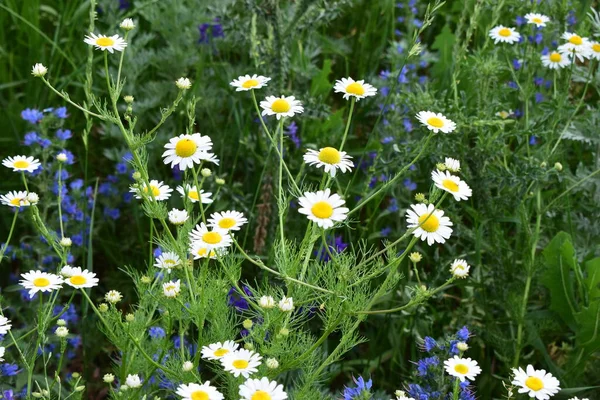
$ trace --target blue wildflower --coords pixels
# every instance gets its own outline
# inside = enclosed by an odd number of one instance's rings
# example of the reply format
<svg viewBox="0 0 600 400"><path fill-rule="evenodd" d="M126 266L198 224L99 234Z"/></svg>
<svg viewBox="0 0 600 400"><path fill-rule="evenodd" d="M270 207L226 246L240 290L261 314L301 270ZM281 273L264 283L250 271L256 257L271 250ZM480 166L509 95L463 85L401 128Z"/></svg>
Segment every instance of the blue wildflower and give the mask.
<svg viewBox="0 0 600 400"><path fill-rule="evenodd" d="M301 146L301 141L297 133L298 133L298 128L297 124L293 121L287 126L284 133L287 137L288 135L298 150Z"/></svg>
<svg viewBox="0 0 600 400"><path fill-rule="evenodd" d="M27 108L21 112L21 117L25 120L33 124L37 124L43 117L43 113L37 109L33 109Z"/></svg>
<svg viewBox="0 0 600 400"><path fill-rule="evenodd" d="M117 163L115 167L116 172L120 174L126 174L128 169L128 167L126 163L120 162L121 163Z"/></svg>
<svg viewBox="0 0 600 400"><path fill-rule="evenodd" d="M27 146L30 146L38 142L39 138L38 134L35 132L29 132L25 134L23 144Z"/></svg>
<svg viewBox="0 0 600 400"><path fill-rule="evenodd" d="M468 326L463 326L456 334L457 337L459 341L465 342L468 340L470 333L467 327Z"/></svg>
<svg viewBox="0 0 600 400"><path fill-rule="evenodd" d="M60 140L67 140L71 138L72 137L72 133L71 131L67 129L63 130L64 129L58 129L56 132L55 136Z"/></svg>
<svg viewBox="0 0 600 400"><path fill-rule="evenodd" d="M67 112L67 108L65 107L60 107L54 110L53 111L54 115L59 118L64 119L68 117Z"/></svg>
<svg viewBox="0 0 600 400"><path fill-rule="evenodd" d="M429 352L433 350L433 349L437 347L437 342L432 338L428 336L427 335L424 339L424 345L425 351Z"/></svg>
<svg viewBox="0 0 600 400"><path fill-rule="evenodd" d="M20 371L18 366L19 365L15 364L3 363L5 364L0 364L0 375L5 376L13 376L17 375Z"/></svg>
<svg viewBox="0 0 600 400"><path fill-rule="evenodd" d="M247 301L242 295L238 293L235 287L232 287L228 293L228 305L233 306L238 310L246 310L250 307ZM252 297L252 293L247 285L243 285L242 288L247 297Z"/></svg>
<svg viewBox="0 0 600 400"><path fill-rule="evenodd" d="M52 143L49 139L45 138L40 138L38 141L38 143L41 147L45 149L49 147Z"/></svg>
<svg viewBox="0 0 600 400"><path fill-rule="evenodd" d="M409 178L405 178L407 179L404 179L403 184L409 191L413 191L417 189L417 184L410 179Z"/></svg>
<svg viewBox="0 0 600 400"><path fill-rule="evenodd" d="M160 339L165 338L166 334L165 330L161 327L157 326L153 326L148 329L149 336L153 339Z"/></svg>
<svg viewBox="0 0 600 400"><path fill-rule="evenodd" d="M369 379L366 383L362 377L357 378L359 379L353 378L354 383L357 385L355 388L346 387L344 390L344 400L352 400L362 398L366 398L361 396L369 394L372 386L372 379Z"/></svg>
<svg viewBox="0 0 600 400"><path fill-rule="evenodd" d="M418 375L423 376L427 375L429 367L433 366L437 366L439 363L439 359L435 356L431 356L433 357L429 357L422 359L418 361L417 366Z"/></svg>
<svg viewBox="0 0 600 400"><path fill-rule="evenodd" d="M385 227L380 231L380 235L383 237L387 237L391 234L392 230L392 228L390 227Z"/></svg>

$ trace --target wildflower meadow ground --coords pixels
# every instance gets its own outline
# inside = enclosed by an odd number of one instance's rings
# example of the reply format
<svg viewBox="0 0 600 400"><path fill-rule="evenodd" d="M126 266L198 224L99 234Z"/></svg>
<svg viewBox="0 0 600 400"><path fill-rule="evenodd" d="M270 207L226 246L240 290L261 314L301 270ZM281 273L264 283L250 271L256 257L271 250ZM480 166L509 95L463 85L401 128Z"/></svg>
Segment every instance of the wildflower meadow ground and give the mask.
<svg viewBox="0 0 600 400"><path fill-rule="evenodd" d="M7 0L0 3L0 100L2 107L0 206L0 399L365 400L600 399L600 138L598 134L600 87L600 16L592 0L99 0L79 1Z"/></svg>

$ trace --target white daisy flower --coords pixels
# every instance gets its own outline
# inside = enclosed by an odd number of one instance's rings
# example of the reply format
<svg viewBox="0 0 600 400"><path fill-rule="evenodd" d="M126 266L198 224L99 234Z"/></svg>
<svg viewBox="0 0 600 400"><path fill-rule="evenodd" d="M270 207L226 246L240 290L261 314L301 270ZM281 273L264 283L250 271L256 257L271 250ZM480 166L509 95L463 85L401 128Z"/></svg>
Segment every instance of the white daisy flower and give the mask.
<svg viewBox="0 0 600 400"><path fill-rule="evenodd" d="M595 60L600 60L600 42L590 42L589 45L589 50L590 58L597 59Z"/></svg>
<svg viewBox="0 0 600 400"><path fill-rule="evenodd" d="M38 271L30 271L20 275L23 279L18 283L29 291L30 298L34 296L38 292L48 292L62 288L63 279L57 275L37 270Z"/></svg>
<svg viewBox="0 0 600 400"><path fill-rule="evenodd" d="M59 338L63 338L67 336L69 332L68 328L67 328L64 326L60 326L56 328L55 333Z"/></svg>
<svg viewBox="0 0 600 400"><path fill-rule="evenodd" d="M0 195L0 202L5 205L12 207L17 207L28 206L31 204L27 198L28 194L24 191L12 191L4 195Z"/></svg>
<svg viewBox="0 0 600 400"><path fill-rule="evenodd" d="M424 204L414 204L407 210L406 215L409 229L415 228L413 235L420 238L423 241L427 240L428 246L436 243L444 243L450 236L452 232L452 223L449 218L445 216L443 210L436 210L433 204L426 205Z"/></svg>
<svg viewBox="0 0 600 400"><path fill-rule="evenodd" d="M210 249L200 241L192 241L190 245L189 252L193 256L194 260L199 259L205 258L216 259L217 257L217 250L213 249ZM226 251L223 249L219 249L219 256L226 254Z"/></svg>
<svg viewBox="0 0 600 400"><path fill-rule="evenodd" d="M187 196L190 201L195 204L200 198L203 204L210 204L213 200L209 197L213 195L210 191L205 193L202 189L199 194L195 185L193 186L185 183L185 188L179 185L176 189L181 195L183 199L187 191Z"/></svg>
<svg viewBox="0 0 600 400"><path fill-rule="evenodd" d="M0 334L3 335L7 334L9 330L11 330L12 325L10 320L7 318L3 316L0 316Z"/></svg>
<svg viewBox="0 0 600 400"><path fill-rule="evenodd" d="M36 63L32 68L32 75L36 77L42 77L46 75L48 71L47 67L40 63Z"/></svg>
<svg viewBox="0 0 600 400"><path fill-rule="evenodd" d="M163 295L169 298L173 298L179 295L181 288L180 280L176 280L178 281L173 281L167 282L162 285L163 287Z"/></svg>
<svg viewBox="0 0 600 400"><path fill-rule="evenodd" d="M108 302L112 304L114 304L122 300L122 294L118 291L114 290L110 290L110 291L106 293L104 299Z"/></svg>
<svg viewBox="0 0 600 400"><path fill-rule="evenodd" d="M470 358L461 358L455 355L454 357L449 359L444 362L445 369L448 374L457 378L462 382L464 382L465 378L473 381L477 375L481 373L481 369L478 365L477 361L473 360Z"/></svg>
<svg viewBox="0 0 600 400"><path fill-rule="evenodd" d="M310 165L316 165L317 168L323 167L325 172L330 174L333 177L335 177L337 169L340 169L342 173L351 171L354 166L353 162L349 159L353 158L347 155L347 153L343 151L339 151L332 147L324 147L318 151L310 149L307 152L303 157L305 162Z"/></svg>
<svg viewBox="0 0 600 400"><path fill-rule="evenodd" d="M243 213L236 211L226 211L222 212L218 212L211 214L209 219L207 221L209 226L214 228L221 229L229 231L238 231L242 226L248 222L247 218L245 218Z"/></svg>
<svg viewBox="0 0 600 400"><path fill-rule="evenodd" d="M169 222L175 225L181 225L185 223L189 218L189 214L186 210L182 210L176 209L175 208L168 212L168 216Z"/></svg>
<svg viewBox="0 0 600 400"><path fill-rule="evenodd" d="M591 55L591 51L589 39L580 36L575 33L566 32L560 37L568 42L563 44L558 47L558 51L562 53L566 53L577 58L581 62L590 57Z"/></svg>
<svg viewBox="0 0 600 400"><path fill-rule="evenodd" d="M283 296L278 305L279 309L284 312L288 312L293 310L294 308L293 298L291 297L287 297Z"/></svg>
<svg viewBox="0 0 600 400"><path fill-rule="evenodd" d="M532 365L528 365L524 371L522 368L512 369L514 376L512 383L514 385L521 386L518 390L519 393L527 393L531 399L535 397L538 400L547 400L560 390L560 382L550 373L548 373L544 370L535 370Z"/></svg>
<svg viewBox="0 0 600 400"><path fill-rule="evenodd" d="M498 111L495 115L503 119L506 119L514 115L514 113L512 109L511 109L507 111L506 110Z"/></svg>
<svg viewBox="0 0 600 400"><path fill-rule="evenodd" d="M91 32L87 37L86 35L84 42L90 45L95 46L96 49L104 51L106 50L112 53L115 51L122 51L126 48L127 44L123 38L118 35L114 35L109 37L104 35L97 35Z"/></svg>
<svg viewBox="0 0 600 400"><path fill-rule="evenodd" d="M0 362L4 361L4 358L3 358L5 354L5 347L0 347Z"/></svg>
<svg viewBox="0 0 600 400"><path fill-rule="evenodd" d="M449 171L456 173L460 171L460 161L452 158L446 157L445 160L444 164Z"/></svg>
<svg viewBox="0 0 600 400"><path fill-rule="evenodd" d="M138 388L142 386L142 381L138 374L129 374L126 379L126 380L125 384L130 388Z"/></svg>
<svg viewBox="0 0 600 400"><path fill-rule="evenodd" d="M176 82L175 80L176 87L182 90L187 90L191 88L192 84L189 78L185 77L180 77Z"/></svg>
<svg viewBox="0 0 600 400"><path fill-rule="evenodd" d="M163 252L160 256L155 258L155 262L154 266L161 269L166 269L169 274L172 269L177 267L181 265L181 259L176 253L172 252Z"/></svg>
<svg viewBox="0 0 600 400"><path fill-rule="evenodd" d="M217 389L217 388L210 385L210 381L207 381L201 385L196 383L184 384L179 385L177 389L176 394L182 398L182 400L223 400L224 396Z"/></svg>
<svg viewBox="0 0 600 400"><path fill-rule="evenodd" d="M495 44L497 44L500 42L512 44L520 41L520 33L515 30L515 28L507 27L500 25L495 27L489 31L489 36L493 39Z"/></svg>
<svg viewBox="0 0 600 400"><path fill-rule="evenodd" d="M472 195L472 191L466 182L465 182L458 177L449 173L448 171L442 171L436 170L432 172L432 179L434 182L436 187L449 193L453 195L455 201L466 200Z"/></svg>
<svg viewBox="0 0 600 400"><path fill-rule="evenodd" d="M344 93L343 98L348 99L351 97L355 97L357 101L363 98L376 95L377 89L371 85L364 82L364 80L355 81L349 77L347 78L343 78L340 80L336 80L334 87L335 93Z"/></svg>
<svg viewBox="0 0 600 400"><path fill-rule="evenodd" d="M452 263L450 267L450 271L454 277L461 278L465 278L469 275L470 267L466 261L462 259L455 259Z"/></svg>
<svg viewBox="0 0 600 400"><path fill-rule="evenodd" d="M571 64L571 60L569 54L565 53L564 54L556 51L553 51L549 53L541 56L542 65L547 68L552 69L559 69L567 67Z"/></svg>
<svg viewBox="0 0 600 400"><path fill-rule="evenodd" d="M408 396L405 392L401 390L397 390L395 393L396 397L396 400L416 400L413 398Z"/></svg>
<svg viewBox="0 0 600 400"><path fill-rule="evenodd" d="M334 223L346 220L349 209L345 207L340 207L346 203L338 194L331 194L329 187L323 191L319 191L315 193L311 192L305 192L303 196L298 199L300 207L298 210L299 213L306 215L309 220L316 222L319 227L326 229L333 227Z"/></svg>
<svg viewBox="0 0 600 400"><path fill-rule="evenodd" d="M69 276L64 281L66 284L75 288L89 288L94 287L98 285L99 280L96 276L96 274L87 270L82 270L81 266L73 268L71 267L69 272ZM62 269L61 272L62 275Z"/></svg>
<svg viewBox="0 0 600 400"><path fill-rule="evenodd" d="M528 21L526 22L530 24L534 24L538 27L545 27L546 23L550 22L550 18L549 17L542 14L536 13L529 13L524 16L524 18Z"/></svg>
<svg viewBox="0 0 600 400"><path fill-rule="evenodd" d="M222 343L220 342L214 343L207 346L203 346L201 350L202 358L209 360L218 360L224 357L228 354L234 352L239 348L239 344L238 344L231 340L229 340Z"/></svg>
<svg viewBox="0 0 600 400"><path fill-rule="evenodd" d="M284 117L292 117L296 114L302 113L304 110L300 101L293 96L286 97L286 96L277 97L273 96L267 96L265 100L260 102L261 109L263 107L262 115L275 115L278 120Z"/></svg>
<svg viewBox="0 0 600 400"><path fill-rule="evenodd" d="M120 28L127 31L131 30L135 28L135 24L132 18L126 18L121 22L120 27Z"/></svg>
<svg viewBox="0 0 600 400"><path fill-rule="evenodd" d="M71 266L67 264L68 265L63 266L60 271L59 274L66 278L73 276L77 271L76 268Z"/></svg>
<svg viewBox="0 0 600 400"><path fill-rule="evenodd" d="M162 155L165 164L170 164L171 169L177 164L182 171L188 168L193 168L195 164L199 164L203 161L208 161L215 162L218 166L218 162L213 154L208 152L212 149L212 142L211 138L207 136L203 136L199 133L195 133L191 135L185 133L173 138L164 146L166 150Z"/></svg>
<svg viewBox="0 0 600 400"><path fill-rule="evenodd" d="M419 121L430 130L437 134L440 131L444 133L450 133L456 129L456 124L452 121L446 118L443 114L439 113L435 113L430 111L421 111L415 116Z"/></svg>
<svg viewBox="0 0 600 400"><path fill-rule="evenodd" d="M27 195L27 202L28 200L30 204L34 205L38 203L39 201L39 197L37 193L33 192L29 192Z"/></svg>
<svg viewBox="0 0 600 400"><path fill-rule="evenodd" d="M26 171L32 173L41 166L40 161L31 156L16 156L12 157L9 157L3 160L2 163L6 168L12 168L14 172Z"/></svg>
<svg viewBox="0 0 600 400"><path fill-rule="evenodd" d="M269 381L269 378L264 377L260 379L249 379L239 386L239 395L241 396L241 400L283 400L288 399L288 396L283 389L283 385L279 384L275 381Z"/></svg>
<svg viewBox="0 0 600 400"><path fill-rule="evenodd" d="M230 85L236 88L236 91L245 91L257 89L267 86L267 82L271 80L271 78L255 74L251 76L249 75L240 76L232 81Z"/></svg>
<svg viewBox="0 0 600 400"><path fill-rule="evenodd" d="M167 200L171 195L172 189L161 181L156 180L152 180L149 182L150 192L148 188L145 183L142 182L135 186L130 187L130 192L135 193L135 196L138 200L143 198L140 192L143 192L146 197L151 201L155 200L160 201Z"/></svg>
<svg viewBox="0 0 600 400"><path fill-rule="evenodd" d="M274 307L275 305L275 301L273 297L271 296L262 296L259 300L259 305L263 308L269 309Z"/></svg>
<svg viewBox="0 0 600 400"><path fill-rule="evenodd" d="M232 243L232 239L228 231L218 228L210 229L203 223L197 225L190 233L190 240L193 242L197 242L208 249L217 249L229 247Z"/></svg>
<svg viewBox="0 0 600 400"><path fill-rule="evenodd" d="M245 349L240 349L235 351L228 353L222 358L220 360L222 365L225 370L231 373L236 377L241 375L247 379L249 375L258 371L257 368L261 363L262 357L258 354Z"/></svg>

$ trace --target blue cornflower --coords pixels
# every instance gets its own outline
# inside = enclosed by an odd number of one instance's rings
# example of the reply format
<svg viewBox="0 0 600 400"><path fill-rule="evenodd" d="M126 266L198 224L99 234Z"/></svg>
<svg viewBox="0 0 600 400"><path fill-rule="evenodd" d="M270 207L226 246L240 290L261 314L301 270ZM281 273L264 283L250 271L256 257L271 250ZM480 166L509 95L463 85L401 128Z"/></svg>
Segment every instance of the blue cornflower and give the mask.
<svg viewBox="0 0 600 400"><path fill-rule="evenodd" d="M413 23L416 28L420 28L422 27L423 23L420 19L414 18L413 21Z"/></svg>
<svg viewBox="0 0 600 400"><path fill-rule="evenodd" d="M437 342L432 338L428 336L427 335L424 339L424 347L425 351L429 352L433 350L433 349L437 347Z"/></svg>
<svg viewBox="0 0 600 400"><path fill-rule="evenodd" d="M536 136L532 135L529 140L529 144L533 146L533 145L537 145L538 141Z"/></svg>
<svg viewBox="0 0 600 400"><path fill-rule="evenodd" d="M60 318L64 320L69 324L75 324L78 322L79 318L75 306L71 303L68 308L65 311L60 317ZM53 308L53 316L58 316L63 310L63 306L57 305Z"/></svg>
<svg viewBox="0 0 600 400"><path fill-rule="evenodd" d="M83 235L80 233L71 236L72 243L77 246L82 246L83 244Z"/></svg>
<svg viewBox="0 0 600 400"><path fill-rule="evenodd" d="M517 83L513 81L509 81L507 84L507 86L513 89L518 89L518 87Z"/></svg>
<svg viewBox="0 0 600 400"><path fill-rule="evenodd" d="M8 389L10 390L5 390L1 392L3 400L16 400L17 397L15 395L12 389Z"/></svg>
<svg viewBox="0 0 600 400"><path fill-rule="evenodd" d="M357 385L355 388L346 387L344 390L344 400L366 399L370 399L369 393L372 386L372 379L369 379L366 383L362 377L357 378L359 379L353 378L354 383Z"/></svg>
<svg viewBox="0 0 600 400"><path fill-rule="evenodd" d="M384 79L388 79L391 75L391 71L387 70L382 70L379 75L380 78L386 80Z"/></svg>
<svg viewBox="0 0 600 400"><path fill-rule="evenodd" d="M165 330L161 327L157 326L152 326L154 327L150 327L148 331L149 335L152 339L160 339L165 338L166 334Z"/></svg>
<svg viewBox="0 0 600 400"><path fill-rule="evenodd" d="M67 140L71 138L72 137L72 133L71 131L67 129L63 130L64 129L58 129L56 132L55 136L60 140Z"/></svg>
<svg viewBox="0 0 600 400"><path fill-rule="evenodd" d="M162 253L162 249L159 247L158 247L154 249L153 254L154 257L159 257Z"/></svg>
<svg viewBox="0 0 600 400"><path fill-rule="evenodd" d="M465 342L467 341L470 335L470 333L467 327L468 326L463 326L456 334L457 337L459 341Z"/></svg>
<svg viewBox="0 0 600 400"><path fill-rule="evenodd" d="M219 18L215 18L212 23L205 23L198 26L200 37L197 43L204 44L208 44L212 38L224 37L224 34L222 26L219 22Z"/></svg>
<svg viewBox="0 0 600 400"><path fill-rule="evenodd" d="M450 354L455 355L459 354L459 349L457 348L457 344L460 342L457 340L453 340L451 341L450 342L450 346L449 350Z"/></svg>
<svg viewBox="0 0 600 400"><path fill-rule="evenodd" d="M38 134L35 132L29 132L25 134L23 144L27 146L30 146L38 142L39 138Z"/></svg>
<svg viewBox="0 0 600 400"><path fill-rule="evenodd" d="M65 107L60 107L54 110L53 111L54 115L59 118L64 119L68 117L67 112L67 108Z"/></svg>
<svg viewBox="0 0 600 400"><path fill-rule="evenodd" d="M37 124L43 117L43 113L37 109L33 109L27 108L21 112L21 117L25 120L33 124Z"/></svg>

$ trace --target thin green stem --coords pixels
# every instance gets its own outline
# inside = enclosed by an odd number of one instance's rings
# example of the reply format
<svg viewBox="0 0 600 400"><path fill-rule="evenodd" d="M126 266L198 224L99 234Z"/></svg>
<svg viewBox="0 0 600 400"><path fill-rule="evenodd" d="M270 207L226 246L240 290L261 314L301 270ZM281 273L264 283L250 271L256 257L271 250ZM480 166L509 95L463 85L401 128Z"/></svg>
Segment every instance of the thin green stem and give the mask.
<svg viewBox="0 0 600 400"><path fill-rule="evenodd" d="M458 400L460 391L459 389L460 381L458 378L455 378L455 380L453 392L453 400Z"/></svg>
<svg viewBox="0 0 600 400"><path fill-rule="evenodd" d="M44 77L41 77L42 81L56 94L64 100L73 106L85 113L104 121L105 121L109 120L107 118L99 114L97 114L79 105L72 101L69 97L55 89Z"/></svg>
<svg viewBox="0 0 600 400"><path fill-rule="evenodd" d="M62 165L62 161L59 161L58 174L58 196L57 194L59 220L60 227L61 239L64 238L64 229L62 215Z"/></svg>
<svg viewBox="0 0 600 400"><path fill-rule="evenodd" d="M8 248L11 239L16 223L19 213L19 209L15 207L14 211L14 215L8 235L8 236L4 244L5 245L0 248L0 262L1 262L5 253Z"/></svg>
<svg viewBox="0 0 600 400"><path fill-rule="evenodd" d="M278 213L279 221L280 241L281 239L280 248L285 261L285 243L284 220L284 213L285 209L284 205L283 186L283 166L284 162L283 157L283 119L281 119L278 125L278 129L275 135L279 134L279 154L280 158L278 176Z"/></svg>
<svg viewBox="0 0 600 400"><path fill-rule="evenodd" d="M350 105L350 109L345 129L339 149L339 151L342 151L348 134L351 123L352 118L355 104L356 100L355 97L352 97Z"/></svg>

